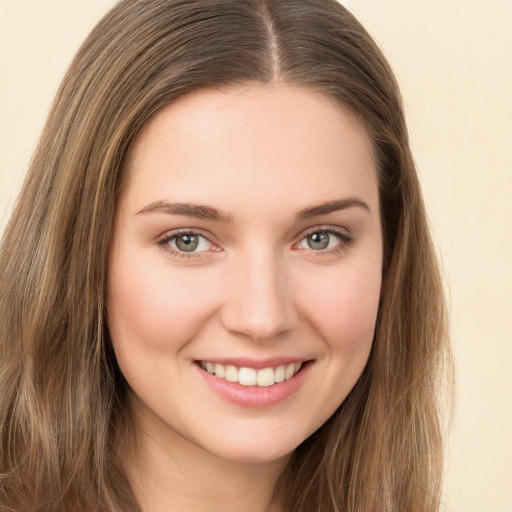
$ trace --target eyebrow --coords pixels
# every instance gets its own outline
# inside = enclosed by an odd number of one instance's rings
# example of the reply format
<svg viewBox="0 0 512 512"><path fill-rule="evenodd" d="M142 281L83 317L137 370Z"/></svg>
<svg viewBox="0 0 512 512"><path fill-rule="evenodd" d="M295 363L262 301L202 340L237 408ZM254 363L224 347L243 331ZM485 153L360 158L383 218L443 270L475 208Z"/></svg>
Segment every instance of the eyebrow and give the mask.
<svg viewBox="0 0 512 512"><path fill-rule="evenodd" d="M162 213L172 215L178 215L192 217L200 219L227 223L232 221L231 215L225 213L221 210L210 206L188 203L173 203L161 200L149 204L136 213L141 214ZM356 197L349 197L343 199L335 200L308 207L301 210L295 216L296 221L304 221L319 216L350 208L357 207L361 208L371 213L370 208L366 202Z"/></svg>
<svg viewBox="0 0 512 512"><path fill-rule="evenodd" d="M136 213L138 214L161 213L173 215L178 215L198 218L199 219L221 222L231 222L231 216L214 207L189 203L172 203L165 201L156 201L146 206Z"/></svg>
<svg viewBox="0 0 512 512"><path fill-rule="evenodd" d="M296 216L296 220L299 221L307 220L317 216L326 215L338 211L356 207L361 208L371 213L370 206L361 199L357 197L349 197L343 199L335 200L308 207L298 212Z"/></svg>

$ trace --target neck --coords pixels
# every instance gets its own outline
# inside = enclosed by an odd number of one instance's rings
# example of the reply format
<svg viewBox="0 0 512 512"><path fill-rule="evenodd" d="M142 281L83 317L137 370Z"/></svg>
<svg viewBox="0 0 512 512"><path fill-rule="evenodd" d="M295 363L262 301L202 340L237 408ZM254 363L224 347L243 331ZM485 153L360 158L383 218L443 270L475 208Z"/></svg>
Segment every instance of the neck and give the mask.
<svg viewBox="0 0 512 512"><path fill-rule="evenodd" d="M125 452L126 466L135 496L143 512L212 512L220 510L224 512L280 512L280 507L273 501L273 493L276 482L288 462L289 457L267 462L252 462L228 460L206 451L173 431L160 424L149 428L147 422L143 431L135 416L134 421L135 433L130 446Z"/></svg>

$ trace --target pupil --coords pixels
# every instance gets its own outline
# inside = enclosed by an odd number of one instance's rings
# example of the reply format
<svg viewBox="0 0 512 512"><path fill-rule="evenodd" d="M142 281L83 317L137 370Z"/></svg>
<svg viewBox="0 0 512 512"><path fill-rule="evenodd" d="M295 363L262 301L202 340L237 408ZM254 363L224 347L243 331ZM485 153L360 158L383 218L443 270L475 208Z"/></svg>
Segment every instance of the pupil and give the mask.
<svg viewBox="0 0 512 512"><path fill-rule="evenodd" d="M198 244L198 237L193 235L180 235L176 240L176 244L179 249L185 252L192 252L197 248Z"/></svg>
<svg viewBox="0 0 512 512"><path fill-rule="evenodd" d="M327 248L329 243L329 235L326 233L314 233L308 236L308 244L312 249L319 250Z"/></svg>

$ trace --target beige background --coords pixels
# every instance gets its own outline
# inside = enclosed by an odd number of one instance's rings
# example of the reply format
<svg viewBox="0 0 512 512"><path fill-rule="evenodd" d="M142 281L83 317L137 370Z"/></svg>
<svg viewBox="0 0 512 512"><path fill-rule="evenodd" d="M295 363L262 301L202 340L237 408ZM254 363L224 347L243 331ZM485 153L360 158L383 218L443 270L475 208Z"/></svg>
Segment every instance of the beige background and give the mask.
<svg viewBox="0 0 512 512"><path fill-rule="evenodd" d="M455 512L512 512L512 336L510 326L512 312L512 0L349 0L344 2L376 38L389 58L401 84L409 120L412 142L444 265L452 312L452 328L457 370L457 402L453 424L450 430L445 491L445 509ZM53 96L65 69L81 41L99 18L115 2L108 0L0 0L0 231L5 224Z"/></svg>

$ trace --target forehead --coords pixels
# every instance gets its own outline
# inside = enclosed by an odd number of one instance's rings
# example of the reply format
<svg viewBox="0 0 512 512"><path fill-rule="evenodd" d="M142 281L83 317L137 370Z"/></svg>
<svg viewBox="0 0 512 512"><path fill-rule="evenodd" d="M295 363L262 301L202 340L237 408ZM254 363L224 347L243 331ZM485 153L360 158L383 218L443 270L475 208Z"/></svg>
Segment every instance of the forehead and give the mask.
<svg viewBox="0 0 512 512"><path fill-rule="evenodd" d="M286 84L238 86L222 90L205 90L193 93L162 109L144 126L131 147L126 163L127 181L124 193L134 205L155 200L156 196L192 201L249 204L255 200L276 201L292 205L299 197L302 202L336 199L348 195L366 196L367 201L377 201L376 171L369 138L360 124L336 102L311 90Z"/></svg>

